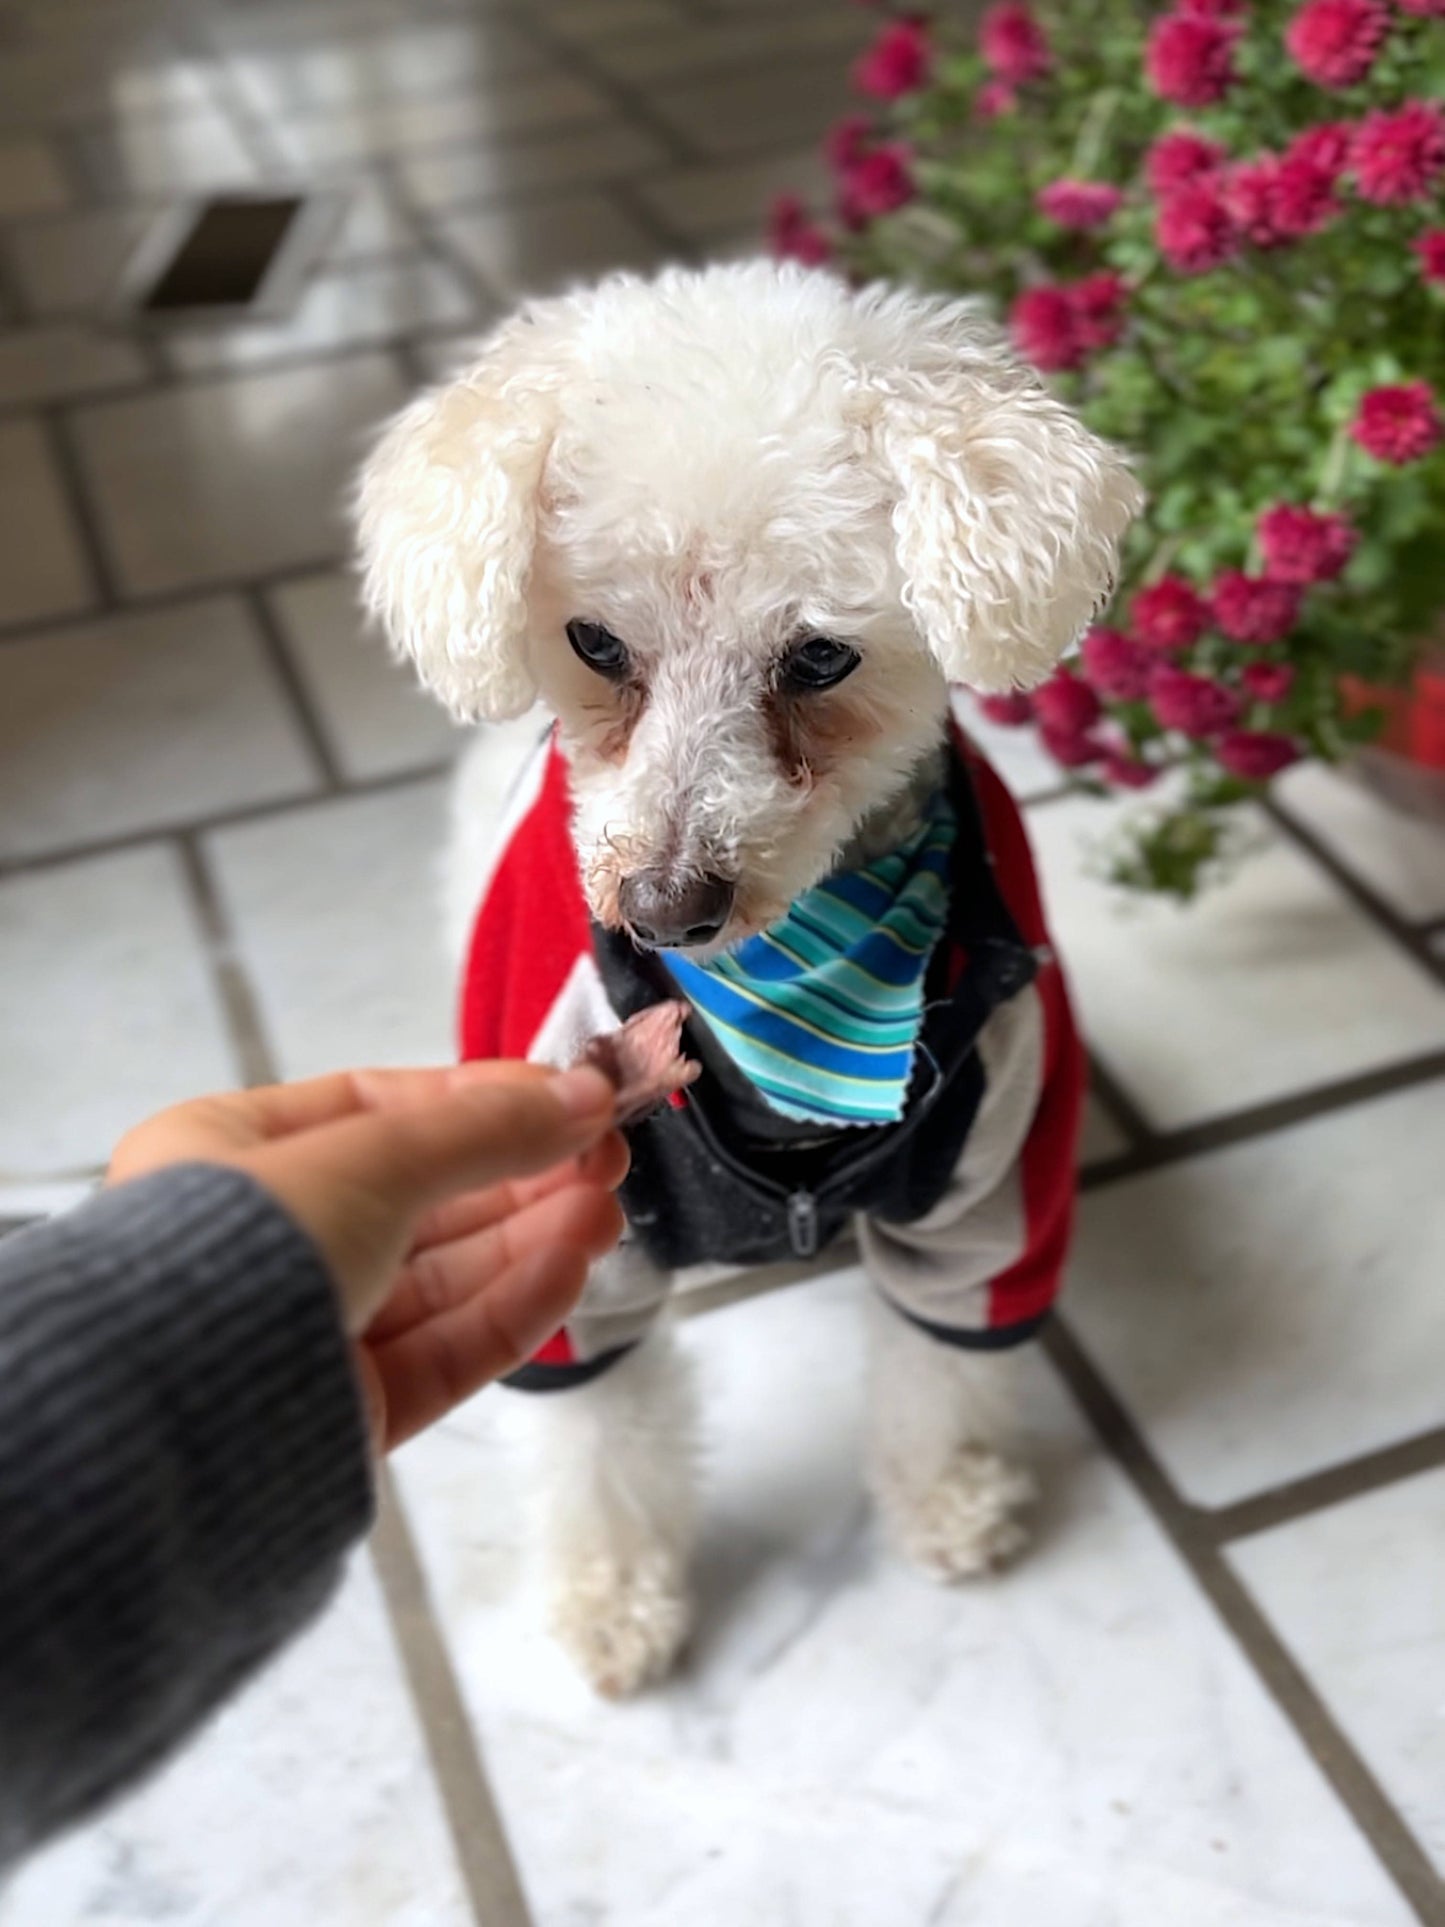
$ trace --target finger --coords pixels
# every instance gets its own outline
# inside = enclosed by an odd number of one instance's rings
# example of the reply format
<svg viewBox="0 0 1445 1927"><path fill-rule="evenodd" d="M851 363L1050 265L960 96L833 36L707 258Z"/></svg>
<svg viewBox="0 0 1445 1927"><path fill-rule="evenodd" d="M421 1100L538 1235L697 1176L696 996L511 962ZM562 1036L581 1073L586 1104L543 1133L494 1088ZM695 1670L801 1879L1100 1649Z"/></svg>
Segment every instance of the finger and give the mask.
<svg viewBox="0 0 1445 1927"><path fill-rule="evenodd" d="M413 1253L453 1241L485 1227L543 1197L580 1182L614 1190L626 1175L631 1159L624 1137L613 1131L580 1157L560 1164L536 1178L510 1181L444 1201L424 1214L413 1239Z"/></svg>
<svg viewBox="0 0 1445 1927"><path fill-rule="evenodd" d="M624 1225L621 1211L609 1191L576 1184L466 1236L412 1255L396 1286L367 1329L367 1342L385 1343L425 1320L440 1317L482 1290L514 1264L536 1251L555 1245L581 1249L594 1261L617 1243Z"/></svg>
<svg viewBox="0 0 1445 1927"><path fill-rule="evenodd" d="M589 1267L585 1251L553 1246L522 1259L494 1282L492 1287L443 1316L420 1325L387 1344L367 1348L386 1412L386 1447L391 1450L431 1424L487 1384L519 1367L565 1322L584 1288Z"/></svg>

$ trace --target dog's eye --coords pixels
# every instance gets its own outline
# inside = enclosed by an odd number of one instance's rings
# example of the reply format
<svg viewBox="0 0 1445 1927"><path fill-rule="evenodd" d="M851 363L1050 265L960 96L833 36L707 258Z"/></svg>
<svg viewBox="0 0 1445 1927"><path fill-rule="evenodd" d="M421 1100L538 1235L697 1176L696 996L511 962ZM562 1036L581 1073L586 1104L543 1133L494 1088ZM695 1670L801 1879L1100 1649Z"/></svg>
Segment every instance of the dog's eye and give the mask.
<svg viewBox="0 0 1445 1927"><path fill-rule="evenodd" d="M625 644L601 624L583 619L572 619L566 625L566 635L573 650L580 660L597 673L615 680L625 675L630 665L629 653Z"/></svg>
<svg viewBox="0 0 1445 1927"><path fill-rule="evenodd" d="M824 636L812 636L795 645L783 662L781 676L784 686L796 691L826 690L841 682L856 669L861 659L859 652L846 643Z"/></svg>

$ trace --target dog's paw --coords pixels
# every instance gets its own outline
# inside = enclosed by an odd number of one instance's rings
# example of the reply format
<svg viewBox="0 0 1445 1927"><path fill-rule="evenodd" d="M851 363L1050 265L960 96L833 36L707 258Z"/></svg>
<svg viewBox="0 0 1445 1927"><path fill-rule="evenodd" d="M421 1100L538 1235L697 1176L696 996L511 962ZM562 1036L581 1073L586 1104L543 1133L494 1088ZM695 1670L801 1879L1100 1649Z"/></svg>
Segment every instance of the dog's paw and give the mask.
<svg viewBox="0 0 1445 1927"><path fill-rule="evenodd" d="M961 1446L940 1478L934 1484L893 1491L881 1497L886 1522L901 1552L916 1566L942 1583L952 1583L996 1569L1016 1557L1027 1544L1028 1533L1019 1516L1037 1497L1037 1485L1031 1474L1011 1464L986 1447Z"/></svg>
<svg viewBox="0 0 1445 1927"><path fill-rule="evenodd" d="M687 1635L691 1616L686 1590L673 1561L658 1557L624 1567L602 1557L567 1570L552 1599L552 1631L598 1693L609 1699L626 1698L667 1675Z"/></svg>

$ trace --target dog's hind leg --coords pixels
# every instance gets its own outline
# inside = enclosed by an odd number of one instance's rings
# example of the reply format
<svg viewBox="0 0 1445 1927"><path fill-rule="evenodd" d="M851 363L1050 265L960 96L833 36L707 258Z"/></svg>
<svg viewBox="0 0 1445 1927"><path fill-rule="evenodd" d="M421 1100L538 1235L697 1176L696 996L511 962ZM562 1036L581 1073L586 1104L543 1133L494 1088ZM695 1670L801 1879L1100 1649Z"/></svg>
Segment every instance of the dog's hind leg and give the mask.
<svg viewBox="0 0 1445 1927"><path fill-rule="evenodd" d="M695 1531L697 1458L695 1389L689 1365L664 1322L601 1376L581 1386L541 1396L537 1414L545 1559L552 1629L596 1690L607 1697L625 1697L667 1674L689 1630L688 1570Z"/></svg>

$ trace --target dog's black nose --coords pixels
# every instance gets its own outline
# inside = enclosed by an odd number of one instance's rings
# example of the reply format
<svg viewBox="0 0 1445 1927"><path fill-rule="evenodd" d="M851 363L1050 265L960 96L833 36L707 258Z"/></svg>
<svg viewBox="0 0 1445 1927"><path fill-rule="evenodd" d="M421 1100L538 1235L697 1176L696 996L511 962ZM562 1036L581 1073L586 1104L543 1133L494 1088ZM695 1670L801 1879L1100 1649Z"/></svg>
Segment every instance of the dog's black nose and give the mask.
<svg viewBox="0 0 1445 1927"><path fill-rule="evenodd" d="M735 892L732 882L713 874L677 876L661 870L646 870L625 877L619 889L619 910L637 940L653 948L675 948L706 943L723 929L732 910Z"/></svg>

